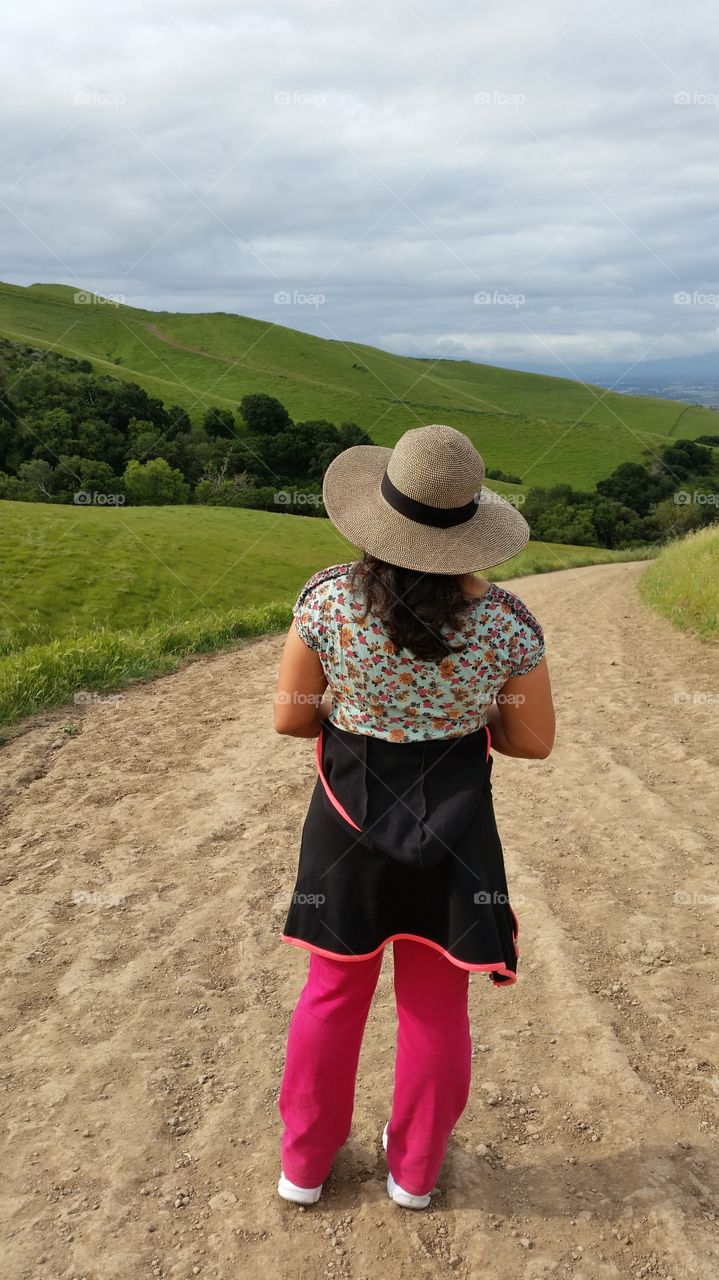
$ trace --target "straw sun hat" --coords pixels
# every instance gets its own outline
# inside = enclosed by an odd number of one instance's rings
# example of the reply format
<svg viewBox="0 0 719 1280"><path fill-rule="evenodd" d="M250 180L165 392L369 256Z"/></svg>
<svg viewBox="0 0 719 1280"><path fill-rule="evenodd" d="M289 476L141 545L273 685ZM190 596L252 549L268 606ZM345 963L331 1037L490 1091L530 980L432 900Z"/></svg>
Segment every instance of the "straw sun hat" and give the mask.
<svg viewBox="0 0 719 1280"><path fill-rule="evenodd" d="M391 564L423 572L453 575L475 572L501 563L518 553L529 540L529 525L513 504L484 486L485 468L483 459L467 436L448 425L429 425L406 431L393 448L370 445L352 446L337 456L325 470L322 499L332 524L355 546Z"/></svg>

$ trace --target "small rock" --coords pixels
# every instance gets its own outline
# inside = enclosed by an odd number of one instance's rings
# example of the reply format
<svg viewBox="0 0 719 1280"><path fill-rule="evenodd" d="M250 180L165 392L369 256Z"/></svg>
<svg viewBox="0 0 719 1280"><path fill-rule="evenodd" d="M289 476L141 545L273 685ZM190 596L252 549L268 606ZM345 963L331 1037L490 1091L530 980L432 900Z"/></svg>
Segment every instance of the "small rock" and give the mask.
<svg viewBox="0 0 719 1280"><path fill-rule="evenodd" d="M237 1202L237 1198L233 1192L227 1190L221 1191L210 1197L209 1204L212 1209L217 1210Z"/></svg>

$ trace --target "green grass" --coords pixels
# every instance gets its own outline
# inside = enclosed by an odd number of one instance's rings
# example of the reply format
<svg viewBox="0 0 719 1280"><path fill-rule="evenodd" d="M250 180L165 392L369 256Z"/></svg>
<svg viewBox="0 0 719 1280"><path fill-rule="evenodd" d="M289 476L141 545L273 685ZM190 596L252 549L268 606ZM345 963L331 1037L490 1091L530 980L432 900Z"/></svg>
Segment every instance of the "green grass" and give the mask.
<svg viewBox="0 0 719 1280"><path fill-rule="evenodd" d="M298 314L292 307L277 306L277 324L224 313L203 314L158 312L98 303L76 304L74 287L60 285L0 286L0 335L91 360L97 373L107 373L136 382L167 404L182 404L196 420L211 404L234 409L244 394L261 391L279 397L295 419L326 418L333 422L356 421L378 444L391 445L408 428L432 422L447 422L464 431L482 451L487 465L520 475L525 486L567 482L578 488L591 488L624 460L642 460L645 449L656 450L676 439L715 432L717 417L711 410L651 397L629 397L569 380L501 369L464 360L421 360L395 355L361 344L311 336L287 327Z"/></svg>
<svg viewBox="0 0 719 1280"><path fill-rule="evenodd" d="M680 628L692 631L703 640L719 640L719 527L715 526L702 529L666 547L642 576L639 586L641 595L650 605Z"/></svg>
<svg viewBox="0 0 719 1280"><path fill-rule="evenodd" d="M291 607L303 582L321 566L355 558L357 554L327 520L237 509L182 507L112 509L1 502L3 533L0 551L4 627L0 633L0 724L10 724L37 711L63 705L79 692L106 692L122 688L129 681L170 671L186 655L220 649L242 637L285 629L291 622ZM485 574L494 580L614 560L642 558L652 550L614 553L600 549L531 542L520 555Z"/></svg>

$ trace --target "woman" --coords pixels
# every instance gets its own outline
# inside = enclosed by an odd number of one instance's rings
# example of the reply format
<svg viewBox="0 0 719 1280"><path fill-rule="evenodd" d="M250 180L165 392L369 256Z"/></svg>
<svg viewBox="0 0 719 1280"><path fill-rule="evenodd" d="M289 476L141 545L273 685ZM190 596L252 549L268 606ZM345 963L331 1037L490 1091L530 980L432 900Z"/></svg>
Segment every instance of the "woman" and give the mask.
<svg viewBox="0 0 719 1280"><path fill-rule="evenodd" d="M471 1046L467 1007L469 973L485 973L496 987L516 982L518 922L509 902L503 858L492 809L490 749L519 758L547 758L554 742L554 714L541 625L515 595L474 575L519 553L529 538L529 526L514 506L484 487L485 464L468 438L448 425L433 425L407 431L392 449L357 445L336 456L324 475L323 498L331 522L364 556L314 573L299 594L281 662L275 696L275 729L282 734L316 738L318 775L303 828L296 884L282 939L310 951L308 977L291 1019L278 1108L284 1122L278 1194L303 1205L317 1202L336 1153L349 1136L358 1061L365 1024L387 943L393 944L398 1033L391 1117L384 1130L389 1196L404 1208L423 1209L429 1204L451 1132L465 1107L470 1088ZM331 703L321 700L329 685Z"/></svg>

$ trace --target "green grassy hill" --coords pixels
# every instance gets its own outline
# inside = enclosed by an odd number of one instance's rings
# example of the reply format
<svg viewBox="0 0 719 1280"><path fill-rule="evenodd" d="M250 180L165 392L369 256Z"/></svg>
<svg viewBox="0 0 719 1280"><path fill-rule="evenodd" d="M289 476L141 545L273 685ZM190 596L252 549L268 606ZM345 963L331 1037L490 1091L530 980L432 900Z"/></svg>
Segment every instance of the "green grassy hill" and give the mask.
<svg viewBox="0 0 719 1280"><path fill-rule="evenodd" d="M641 460L645 449L717 431L717 415L710 410L649 397L628 397L564 379L528 374L465 361L423 360L394 355L362 344L313 337L284 326L224 313L205 314L154 312L96 301L75 303L76 288L62 285L0 286L0 335L92 361L95 371L131 380L168 404L181 404L197 419L211 404L234 409L244 394L262 391L281 399L295 420L326 418L333 422L356 421L378 444L392 444L407 427L445 421L469 434L490 465L520 476L525 486L567 482L578 488L591 488L624 460ZM277 307L278 320L291 319L291 308Z"/></svg>
<svg viewBox="0 0 719 1280"><path fill-rule="evenodd" d="M104 509L3 501L0 505L3 524L0 558L4 608L0 634L0 725L8 725L39 710L69 703L81 692L119 690L132 679L150 677L172 670L185 655L217 650L245 637L288 628L292 603L305 580L321 566L354 558L356 553L326 520L240 509L183 506ZM616 559L634 559L640 552L615 553L601 549L532 543L517 557L486 574L494 579Z"/></svg>
<svg viewBox="0 0 719 1280"><path fill-rule="evenodd" d="M303 582L321 566L355 558L357 554L327 520L245 509L196 506L136 507L113 509L4 501L1 505L0 575L6 606L0 626L0 656L58 637L83 636L99 625L117 631L142 628L154 622L183 622L189 618L292 601ZM534 542L517 557L485 575L496 578L624 558L635 558L635 551L619 556L606 550Z"/></svg>
<svg viewBox="0 0 719 1280"><path fill-rule="evenodd" d="M702 529L668 545L640 579L640 592L647 602L676 626L693 632L704 640L719 640L719 527L714 526ZM697 696L711 699L713 706L719 702L719 697L715 688Z"/></svg>

